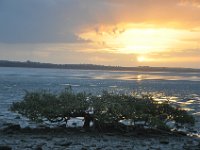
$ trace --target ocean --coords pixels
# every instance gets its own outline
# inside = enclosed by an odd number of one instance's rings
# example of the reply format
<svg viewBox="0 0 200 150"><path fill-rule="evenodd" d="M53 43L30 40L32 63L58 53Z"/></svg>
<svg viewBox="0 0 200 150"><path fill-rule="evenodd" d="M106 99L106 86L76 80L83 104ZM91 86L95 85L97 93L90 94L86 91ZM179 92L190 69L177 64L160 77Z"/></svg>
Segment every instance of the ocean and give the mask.
<svg viewBox="0 0 200 150"><path fill-rule="evenodd" d="M200 128L200 115L200 74L194 72L190 73L190 72L185 73L181 72L148 72L126 71L112 71L90 70L75 70L65 69L21 68L14 68L0 67L0 123L9 122L15 122L20 123L23 127L30 125L30 121L26 118L20 118L19 120L18 114L9 111L10 105L14 102L22 100L24 95L25 95L25 91L36 91L45 90L57 93L63 90L70 85L75 92L81 92L83 91L97 95L101 94L102 91L106 90L110 92L127 94L131 94L136 96L140 96L144 94L151 94L155 100L159 101L163 101L167 100L176 105L180 105L181 107L186 109L197 118L196 128L197 132Z"/></svg>

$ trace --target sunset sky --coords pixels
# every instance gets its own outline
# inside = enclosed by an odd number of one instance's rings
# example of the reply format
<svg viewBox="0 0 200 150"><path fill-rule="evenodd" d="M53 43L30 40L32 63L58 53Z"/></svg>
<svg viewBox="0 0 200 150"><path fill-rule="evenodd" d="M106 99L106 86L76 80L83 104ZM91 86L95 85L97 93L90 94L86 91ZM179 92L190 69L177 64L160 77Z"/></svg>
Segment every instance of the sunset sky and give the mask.
<svg viewBox="0 0 200 150"><path fill-rule="evenodd" d="M200 0L0 0L0 60L15 60L24 61L28 60L35 61L57 63L96 64L120 66L155 66L200 68Z"/></svg>

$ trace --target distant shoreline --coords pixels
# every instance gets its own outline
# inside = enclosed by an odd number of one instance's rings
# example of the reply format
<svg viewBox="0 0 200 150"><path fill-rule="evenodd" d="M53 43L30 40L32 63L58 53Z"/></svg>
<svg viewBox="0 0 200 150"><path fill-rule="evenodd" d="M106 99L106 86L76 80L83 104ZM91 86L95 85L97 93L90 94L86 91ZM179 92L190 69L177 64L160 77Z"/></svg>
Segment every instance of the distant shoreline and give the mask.
<svg viewBox="0 0 200 150"><path fill-rule="evenodd" d="M186 68L179 68L161 67L155 67L145 66L131 67L113 66L109 66L90 64L60 64L44 63L28 61L24 62L16 61L0 60L0 67L11 67L30 68L37 68L62 69L68 69L87 70L98 70L117 71L141 71L146 72L144 71L157 72L193 72L200 72L200 69Z"/></svg>

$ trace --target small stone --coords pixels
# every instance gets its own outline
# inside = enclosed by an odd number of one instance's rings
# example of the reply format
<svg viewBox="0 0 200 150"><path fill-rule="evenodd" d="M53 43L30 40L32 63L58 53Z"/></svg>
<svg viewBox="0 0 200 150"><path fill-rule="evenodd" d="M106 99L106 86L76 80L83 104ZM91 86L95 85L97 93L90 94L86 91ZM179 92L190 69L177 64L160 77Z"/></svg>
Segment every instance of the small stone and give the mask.
<svg viewBox="0 0 200 150"><path fill-rule="evenodd" d="M160 144L169 144L169 141L165 140L160 140Z"/></svg>
<svg viewBox="0 0 200 150"><path fill-rule="evenodd" d="M27 148L32 149L33 146L32 145L28 145L24 147Z"/></svg>
<svg viewBox="0 0 200 150"><path fill-rule="evenodd" d="M96 147L96 144L92 144L91 147Z"/></svg>
<svg viewBox="0 0 200 150"><path fill-rule="evenodd" d="M21 119L20 116L16 116L15 119Z"/></svg>
<svg viewBox="0 0 200 150"><path fill-rule="evenodd" d="M161 150L160 147L152 146L150 146L150 149Z"/></svg>
<svg viewBox="0 0 200 150"><path fill-rule="evenodd" d="M42 147L38 146L35 150L43 150Z"/></svg>
<svg viewBox="0 0 200 150"><path fill-rule="evenodd" d="M124 146L121 145L116 145L116 148L120 148Z"/></svg>
<svg viewBox="0 0 200 150"><path fill-rule="evenodd" d="M35 150L43 150L42 146L46 144L47 143L42 143L38 145L37 146Z"/></svg>
<svg viewBox="0 0 200 150"><path fill-rule="evenodd" d="M66 128L66 124L63 124L58 127L60 128Z"/></svg>
<svg viewBox="0 0 200 150"><path fill-rule="evenodd" d="M20 139L20 142L25 143L23 142L27 142L23 139Z"/></svg>
<svg viewBox="0 0 200 150"><path fill-rule="evenodd" d="M77 123L75 122L72 123L73 126L77 126Z"/></svg>
<svg viewBox="0 0 200 150"><path fill-rule="evenodd" d="M147 146L146 143L141 143L141 144L142 147L146 147Z"/></svg>
<svg viewBox="0 0 200 150"><path fill-rule="evenodd" d="M71 142L68 142L60 144L62 146L68 147L69 146L73 143Z"/></svg>

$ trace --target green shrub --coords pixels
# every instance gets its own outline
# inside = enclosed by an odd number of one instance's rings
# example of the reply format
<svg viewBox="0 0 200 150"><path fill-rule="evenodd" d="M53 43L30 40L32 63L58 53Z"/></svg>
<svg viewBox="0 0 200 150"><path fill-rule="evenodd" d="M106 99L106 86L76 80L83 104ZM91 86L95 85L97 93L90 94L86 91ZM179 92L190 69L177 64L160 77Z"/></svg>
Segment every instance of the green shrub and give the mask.
<svg viewBox="0 0 200 150"><path fill-rule="evenodd" d="M96 96L88 94L84 92L80 93L75 93L69 88L59 94L54 94L47 92L27 92L22 101L14 103L11 107L11 111L17 112L30 119L34 121L40 121L46 119L53 122L57 122L65 120L66 122L72 117L84 117L85 119L84 127L88 128L90 121L94 121L96 128L102 128L107 125L111 126L115 128L120 128L120 123L128 119L131 123L126 127L129 128L136 127L136 123L140 121L144 122L143 127L146 126L155 128L164 129L168 130L167 122L174 121L182 126L185 124L194 124L194 117L190 115L184 110L175 108L166 102L161 104L153 100L150 96L146 96L142 98L137 98L130 95L111 94L107 92L103 92L101 96ZM92 114L88 113L88 108L92 108L94 110Z"/></svg>

